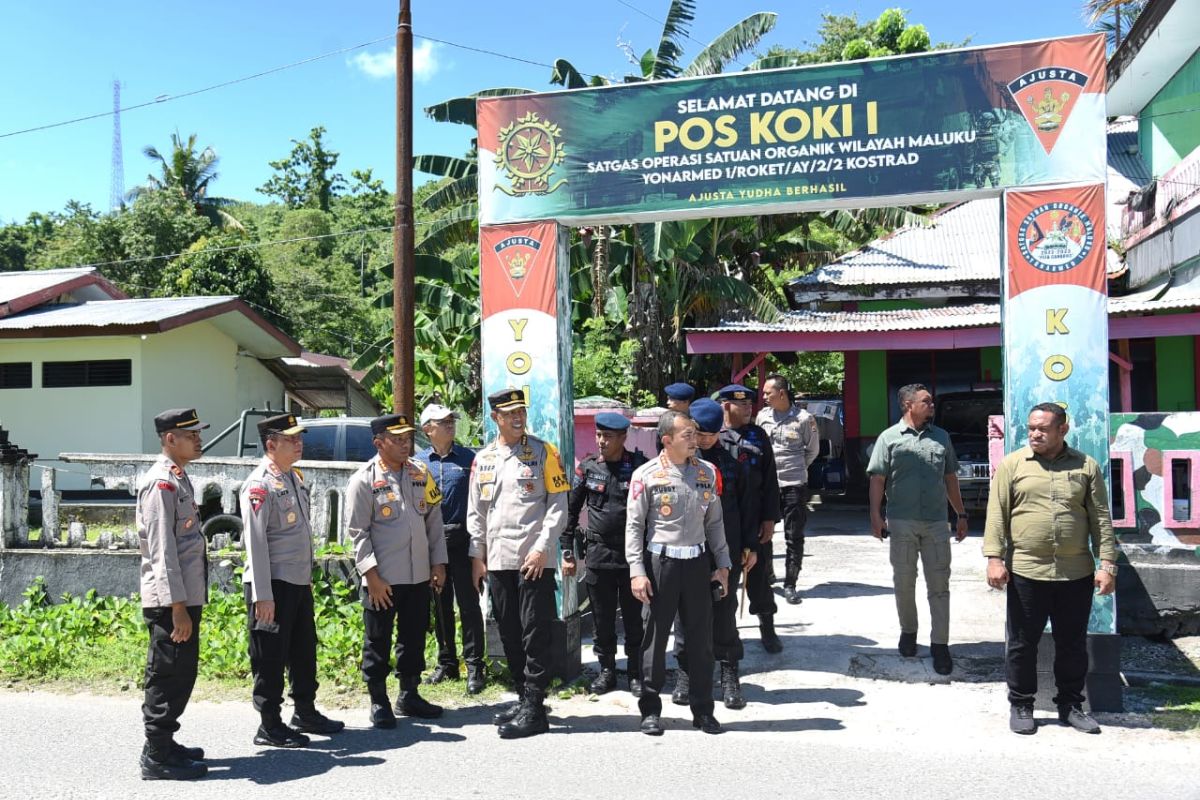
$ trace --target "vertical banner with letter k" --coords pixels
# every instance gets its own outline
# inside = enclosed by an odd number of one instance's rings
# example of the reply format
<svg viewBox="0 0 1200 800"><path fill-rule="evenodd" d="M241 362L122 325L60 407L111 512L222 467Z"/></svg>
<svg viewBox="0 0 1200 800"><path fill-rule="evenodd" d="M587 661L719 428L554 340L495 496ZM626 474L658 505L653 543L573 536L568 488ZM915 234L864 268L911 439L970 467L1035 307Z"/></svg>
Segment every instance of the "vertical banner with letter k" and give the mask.
<svg viewBox="0 0 1200 800"><path fill-rule="evenodd" d="M1004 289L1002 293L1006 453L1027 444L1026 422L1031 408L1038 403L1053 402L1065 407L1070 427L1066 443L1097 460L1104 475L1108 475L1109 350L1107 306L1105 208L1103 183L1004 193L1003 211ZM1115 607L1111 595L1095 601L1088 631L1099 633L1115 633Z"/></svg>

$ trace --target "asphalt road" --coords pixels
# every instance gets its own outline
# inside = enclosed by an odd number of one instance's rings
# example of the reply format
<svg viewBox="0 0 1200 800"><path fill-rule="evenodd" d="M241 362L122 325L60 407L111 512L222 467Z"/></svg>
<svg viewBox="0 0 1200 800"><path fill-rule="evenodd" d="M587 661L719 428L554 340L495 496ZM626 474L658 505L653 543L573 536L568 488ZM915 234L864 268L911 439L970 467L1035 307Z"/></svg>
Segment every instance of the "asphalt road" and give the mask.
<svg viewBox="0 0 1200 800"><path fill-rule="evenodd" d="M1072 798L1200 798L1194 766L1200 737L1149 728L1145 714L1097 715L1105 732L1090 737L1060 726L1045 714L1037 735L1022 738L1007 731L1007 707L999 677L1004 597L984 587L978 537L954 547L952 631L957 670L948 680L932 673L924 634L918 659L903 659L895 653L896 626L886 548L854 532L859 521L830 514L814 518L802 587L809 591L802 606L781 606L779 625L786 651L773 657L761 650L752 618L742 622L747 651L743 681L749 706L740 712L716 708L728 732L711 737L692 730L687 709L666 704L667 735L654 740L637 732L636 707L626 692L551 701L551 733L523 741L501 741L489 721L492 708L468 707L451 710L435 724L403 720L395 731L375 731L365 726L366 707L337 712L351 727L333 738L316 737L308 750L286 751L257 748L250 742L257 720L248 703L194 702L184 717L180 741L207 749L211 774L192 784L141 782L136 765L141 745L139 695L103 696L0 692L0 798L78 797L82 798L347 796L580 798L587 797L879 797L930 800L978 795Z"/></svg>

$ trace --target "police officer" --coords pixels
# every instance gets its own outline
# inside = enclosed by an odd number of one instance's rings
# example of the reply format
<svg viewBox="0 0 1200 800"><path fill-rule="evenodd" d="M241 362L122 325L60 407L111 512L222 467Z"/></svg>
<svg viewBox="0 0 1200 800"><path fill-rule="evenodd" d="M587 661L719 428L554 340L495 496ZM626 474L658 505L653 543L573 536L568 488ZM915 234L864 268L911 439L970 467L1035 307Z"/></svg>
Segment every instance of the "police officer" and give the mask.
<svg viewBox="0 0 1200 800"><path fill-rule="evenodd" d="M484 656L484 626L478 591L472 581L466 529L467 492L474 451L455 442L456 413L440 404L430 404L421 412L421 425L430 442L430 446L418 452L416 458L427 465L442 496L441 509L447 549L447 575L444 590L434 596L435 635L438 643L438 664L426 681L431 684L459 678L459 667L455 644L456 627L454 606L457 601L461 622L464 658L467 670L467 692L472 695L481 692L487 683Z"/></svg>
<svg viewBox="0 0 1200 800"><path fill-rule="evenodd" d="M557 448L527 433L527 403L522 391L510 388L489 395L488 401L499 435L476 455L470 481L467 522L474 581L478 587L488 574L491 604L520 702L494 716L501 738L519 738L545 733L549 728L543 703L550 678L552 621L556 618L554 562L550 551L566 524L568 482Z"/></svg>
<svg viewBox="0 0 1200 800"><path fill-rule="evenodd" d="M747 593L750 599L750 612L758 616L762 646L769 654L782 652L782 644L774 629L773 619L777 609L768 574L772 557L771 544L775 523L779 518L779 488L774 453L770 439L764 429L751 422L756 393L742 385L732 384L721 389L718 394L724 413L725 426L721 434L721 443L748 471L748 512L744 518L744 537L751 540L756 534L759 545L758 561L747 575Z"/></svg>
<svg viewBox="0 0 1200 800"><path fill-rule="evenodd" d="M769 434L776 461L780 502L786 546L784 597L789 604L798 604L803 601L796 584L803 565L805 547L805 531L810 495L807 484L809 468L819 455L819 437L815 420L809 412L796 406L787 378L773 373L764 381L763 394L765 404L755 421Z"/></svg>
<svg viewBox="0 0 1200 800"><path fill-rule="evenodd" d="M430 589L440 593L445 580L446 548L441 514L441 494L425 464L410 458L414 428L404 414L390 414L373 419L370 426L377 455L351 475L347 487L348 530L354 546L355 565L362 576L364 639L362 669L371 701L370 723L376 728L394 728L397 723L385 689L394 627L396 635L396 672L402 689L394 712L422 718L441 717L443 709L424 700L417 691L424 666L424 646L429 619Z"/></svg>
<svg viewBox="0 0 1200 800"><path fill-rule="evenodd" d="M744 650L737 626L737 594L743 572L752 569L757 560L758 543L756 537L743 538L743 518L748 509L746 469L721 446L719 436L723 423L723 413L719 404L706 397L691 403L690 412L697 428L698 456L716 467L721 477L719 494L721 501L724 531L731 562L737 563L740 568L730 571L727 595L713 604L713 653L721 668L722 703L729 709L742 709L746 704L740 685L739 662L744 656ZM677 619L675 628L676 654L680 667L672 697L674 704L683 705L689 703L689 684L687 672L686 637Z"/></svg>
<svg viewBox="0 0 1200 800"><path fill-rule="evenodd" d="M201 431L210 426L201 424L194 409L170 409L159 414L153 419L162 450L139 486L135 511L141 558L140 589L144 620L149 630L149 650L145 669L143 715L146 740L140 759L142 779L181 780L199 778L207 773L203 749L182 746L172 739L190 697L197 677L201 612L207 597L206 549L193 487L183 468L201 455Z"/></svg>
<svg viewBox="0 0 1200 800"><path fill-rule="evenodd" d="M721 490L721 476L712 465L696 458L695 424L686 415L668 410L660 418L657 430L664 451L633 473L628 501L625 545L633 595L646 606L642 656L643 689L638 701L643 734L662 735L660 693L665 680L666 645L677 613L681 619L687 643L691 707L694 727L712 735L723 731L713 714L712 685L713 650L712 639L713 583L719 596L727 595L730 561L722 520L722 507L717 498Z"/></svg>
<svg viewBox="0 0 1200 800"><path fill-rule="evenodd" d="M688 414L689 406L695 396L695 390L691 385L681 382L675 382L663 388L666 396L666 406L667 410Z"/></svg>
<svg viewBox="0 0 1200 800"><path fill-rule="evenodd" d="M309 520L309 491L299 470L292 467L303 453L302 428L293 414L281 414L259 421L258 428L265 455L241 487L240 502L246 558L244 582L249 628L251 669L254 677L253 703L262 720L253 740L255 744L288 748L305 747L310 742L304 732L328 735L343 730L344 723L329 719L315 708L317 681L316 650L317 646L311 578L313 562L313 537ZM290 727L281 722L285 667L289 677L294 710Z"/></svg>
<svg viewBox="0 0 1200 800"><path fill-rule="evenodd" d="M629 420L620 413L604 412L594 416L598 452L582 460L577 467L574 485L570 493L567 526L561 538L562 570L565 576L576 575L575 551L577 541L585 558L586 571L582 579L591 602L595 627L594 651L600 666L600 673L590 686L591 693L602 694L616 688L616 616L619 605L625 633L625 652L630 693L636 697L641 693L641 676L639 660L643 629L640 602L631 594L629 569L625 557L626 506L629 484L635 469L647 461L643 453L626 451L625 444ZM586 531L579 528L580 513L586 504L588 515Z"/></svg>

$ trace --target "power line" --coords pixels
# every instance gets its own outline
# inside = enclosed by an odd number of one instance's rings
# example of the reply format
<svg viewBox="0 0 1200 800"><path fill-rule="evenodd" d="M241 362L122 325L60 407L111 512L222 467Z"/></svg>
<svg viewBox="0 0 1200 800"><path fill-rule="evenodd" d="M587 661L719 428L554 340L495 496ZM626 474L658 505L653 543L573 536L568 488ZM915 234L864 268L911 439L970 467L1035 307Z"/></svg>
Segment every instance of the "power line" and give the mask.
<svg viewBox="0 0 1200 800"><path fill-rule="evenodd" d="M510 55L495 51L462 44L414 33L413 37L473 52L484 54L525 64L554 69L554 65ZM597 74L580 71L580 74L589 77L604 77Z"/></svg>
<svg viewBox="0 0 1200 800"><path fill-rule="evenodd" d="M658 18L633 5L625 0L617 0L618 3L655 22L665 27L666 21ZM709 45L697 39L685 30L683 33L686 38L699 45L703 48L707 48ZM747 65L736 59L731 59L731 61L746 70Z"/></svg>

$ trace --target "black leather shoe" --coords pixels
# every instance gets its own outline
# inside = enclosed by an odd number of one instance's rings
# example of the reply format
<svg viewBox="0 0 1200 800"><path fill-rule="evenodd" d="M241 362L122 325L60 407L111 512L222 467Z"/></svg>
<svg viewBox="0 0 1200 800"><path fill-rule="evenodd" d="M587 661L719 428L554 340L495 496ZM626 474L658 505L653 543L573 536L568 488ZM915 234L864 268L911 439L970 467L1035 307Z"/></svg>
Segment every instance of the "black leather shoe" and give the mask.
<svg viewBox="0 0 1200 800"><path fill-rule="evenodd" d="M743 709L747 705L740 686L739 670L736 664L723 664L721 666L721 681L724 707L735 710Z"/></svg>
<svg viewBox="0 0 1200 800"><path fill-rule="evenodd" d="M799 605L802 601L802 597L798 589L793 586L785 586L783 592L785 601L789 604L794 605Z"/></svg>
<svg viewBox="0 0 1200 800"><path fill-rule="evenodd" d="M437 684L446 681L455 681L459 679L460 675L457 665L453 666L439 664L424 681L429 684Z"/></svg>
<svg viewBox="0 0 1200 800"><path fill-rule="evenodd" d="M705 733L714 735L722 733L724 729L712 714L701 714L693 717L692 726L700 730Z"/></svg>
<svg viewBox="0 0 1200 800"><path fill-rule="evenodd" d="M1033 716L1033 707L1030 705L1012 705L1010 711L1010 730L1015 733L1025 735L1031 735L1036 733L1037 726Z"/></svg>
<svg viewBox="0 0 1200 800"><path fill-rule="evenodd" d="M1078 731L1089 734L1098 734L1102 731L1098 723L1078 705L1065 705L1058 707L1060 723L1071 727Z"/></svg>
<svg viewBox="0 0 1200 800"><path fill-rule="evenodd" d="M628 676L629 691L632 696L639 699L642 695L643 688L642 681L639 675L632 674Z"/></svg>
<svg viewBox="0 0 1200 800"><path fill-rule="evenodd" d="M550 730L544 704L544 693L539 690L527 690L524 704L519 712L512 721L503 724L498 727L498 733L501 738L506 739L524 738L544 733Z"/></svg>
<svg viewBox="0 0 1200 800"><path fill-rule="evenodd" d="M617 682L615 667L602 667L598 676L589 684L589 691L594 694L604 694L616 688Z"/></svg>
<svg viewBox="0 0 1200 800"><path fill-rule="evenodd" d="M774 630L773 615L764 614L760 616L760 631L761 643L766 652L773 654L777 654L783 651L783 644Z"/></svg>
<svg viewBox="0 0 1200 800"><path fill-rule="evenodd" d="M193 761L203 761L205 758L205 753L203 749L199 747L188 747L176 742L172 741L171 746L171 752Z"/></svg>
<svg viewBox="0 0 1200 800"><path fill-rule="evenodd" d="M953 661L947 644L931 644L930 648L935 672L940 675L949 675L953 670Z"/></svg>
<svg viewBox="0 0 1200 800"><path fill-rule="evenodd" d="M486 674L484 666L480 665L468 665L467 670L467 682L466 686L468 694L474 695L482 692L486 685Z"/></svg>
<svg viewBox="0 0 1200 800"><path fill-rule="evenodd" d="M300 748L307 747L310 742L308 737L284 725L280 722L270 726L260 725L253 739L254 744L258 745L285 748Z"/></svg>
<svg viewBox="0 0 1200 800"><path fill-rule="evenodd" d="M421 697L414 686L403 691L396 702L395 707L395 712L400 715L425 719L432 719L441 717L444 711L443 707L431 703Z"/></svg>
<svg viewBox="0 0 1200 800"><path fill-rule="evenodd" d="M517 700L493 715L492 722L496 725L500 725L513 721L523 707L523 689L518 688L517 693Z"/></svg>
<svg viewBox="0 0 1200 800"><path fill-rule="evenodd" d="M652 736L659 736L663 735L664 731L658 714L648 714L643 716L640 725L640 731L644 734Z"/></svg>
<svg viewBox="0 0 1200 800"><path fill-rule="evenodd" d="M673 703L677 705L689 705L689 700L690 688L689 677L687 673L681 669L677 669L675 684L671 697Z"/></svg>
<svg viewBox="0 0 1200 800"><path fill-rule="evenodd" d="M379 704L373 703L370 710L370 720L372 727L379 729L394 729L397 725L397 719L391 707L390 703Z"/></svg>
<svg viewBox="0 0 1200 800"><path fill-rule="evenodd" d="M139 760L142 780L194 780L207 774L207 765L202 762L190 759L176 752L169 745L162 749L151 747L148 742L144 747Z"/></svg>
<svg viewBox="0 0 1200 800"><path fill-rule="evenodd" d="M917 652L916 633L903 633L902 631L898 644L898 651L901 656L908 657L915 657Z"/></svg>
<svg viewBox="0 0 1200 800"><path fill-rule="evenodd" d="M313 733L321 735L331 735L342 731L345 726L344 722L330 719L314 708L295 712L290 721L291 727L303 733Z"/></svg>

